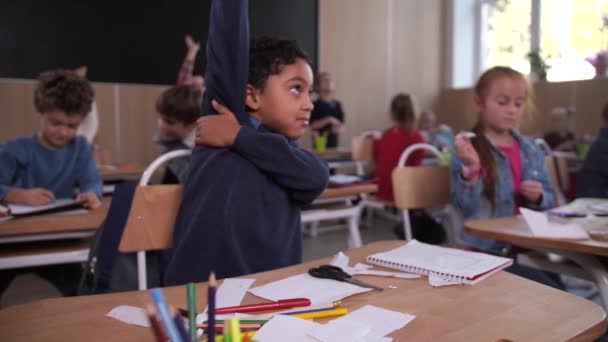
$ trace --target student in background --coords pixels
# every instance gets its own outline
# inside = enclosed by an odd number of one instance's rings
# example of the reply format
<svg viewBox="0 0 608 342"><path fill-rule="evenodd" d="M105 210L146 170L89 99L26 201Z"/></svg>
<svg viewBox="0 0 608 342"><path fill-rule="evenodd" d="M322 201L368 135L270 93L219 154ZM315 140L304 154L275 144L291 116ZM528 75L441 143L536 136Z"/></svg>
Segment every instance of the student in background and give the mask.
<svg viewBox="0 0 608 342"><path fill-rule="evenodd" d="M556 107L552 109L551 116L551 124L552 128L551 131L547 132L543 138L551 148L553 151L571 152L575 151L576 141L575 135L570 131L569 124L570 117L573 113L573 111L564 107Z"/></svg>
<svg viewBox="0 0 608 342"><path fill-rule="evenodd" d="M158 127L158 133L155 140L161 154L180 149L193 149L195 142L195 134L194 130L196 122L201 112L202 91L194 85L178 85L165 90L157 100L156 107L159 117L157 121ZM188 172L188 167L190 158L179 158L171 160L167 165L167 168L162 181L163 184L176 184L185 182Z"/></svg>
<svg viewBox="0 0 608 342"><path fill-rule="evenodd" d="M200 43L194 40L190 35L186 35L184 39L187 48L187 52L184 59L182 65L179 70L176 85L193 85L200 89L203 93L205 88L204 83L204 78L200 75L195 75L193 74L196 57L200 48Z"/></svg>
<svg viewBox="0 0 608 342"><path fill-rule="evenodd" d="M437 121L435 113L430 110L424 110L421 114L419 120L419 131L425 142L434 146L440 149L447 148L453 146L454 140L454 135L452 129L445 124L437 125Z"/></svg>
<svg viewBox="0 0 608 342"><path fill-rule="evenodd" d="M338 146L338 134L342 131L344 122L344 114L340 102L334 98L335 92L335 84L329 72L321 72L317 78L317 89L319 97L314 103L314 108L311 113L310 122L311 127L318 135L327 135L327 139L326 148L334 148Z"/></svg>
<svg viewBox="0 0 608 342"><path fill-rule="evenodd" d="M604 125L600 130L597 139L590 147L578 178L577 187L577 197L608 198L608 103L603 107L602 117Z"/></svg>
<svg viewBox="0 0 608 342"><path fill-rule="evenodd" d="M472 138L463 133L457 135L455 141L455 151L452 155L450 166L451 201L465 221L470 220L513 216L517 214L521 206L538 210L547 210L554 204L554 196L544 161L544 155L540 149L533 141L526 139L515 129L525 113L531 106L532 91L522 74L508 67L493 67L482 74L474 88L475 104L479 114L479 119L473 130L476 136ZM511 246L506 243L471 236L462 230L460 236L461 240L475 249L512 256ZM507 271L556 288L563 288L559 282L542 272L514 264Z"/></svg>
<svg viewBox="0 0 608 342"><path fill-rule="evenodd" d="M411 145L425 142L420 133L415 128L415 110L411 95L401 93L394 96L391 101L390 108L390 115L394 125L386 129L380 138L375 143L374 150L375 166L375 175L378 180L378 189L377 196L384 200L393 201L392 171L397 165L402 152ZM406 164L409 166L416 166L420 165L424 156L424 151L416 151L409 159Z"/></svg>
<svg viewBox="0 0 608 342"><path fill-rule="evenodd" d="M206 280L212 270L220 279L268 270L299 263L302 259L302 248L300 206L311 203L326 187L329 175L325 163L314 155L298 147L295 142L303 133L308 124L312 104L309 93L313 84L313 74L306 55L294 41L262 38L249 42L248 0L214 0L211 7L209 37L207 48L206 90L203 103L203 112L207 114L216 112L220 115L205 115L197 123L197 143L202 144L194 149L191 162L191 172L184 187L183 199L177 217L173 239L173 247L167 254L164 277L165 286Z"/></svg>
<svg viewBox="0 0 608 342"><path fill-rule="evenodd" d="M58 198L74 198L85 201L85 207L93 209L99 207L102 193L102 181L97 172L93 158L92 146L84 138L76 135L79 125L90 111L94 93L88 81L71 71L63 70L43 72L39 78L34 94L34 104L40 120L40 128L37 133L8 142L0 150L0 200L5 204L20 204L36 206L47 204ZM62 265L29 269L19 271L34 271L56 285L64 295L74 295L80 274L80 266L76 264ZM0 295L7 288L18 271L12 270L0 271ZM80 191L74 196L77 187Z"/></svg>
<svg viewBox="0 0 608 342"><path fill-rule="evenodd" d="M505 67L495 67L486 71L479 79L474 89L476 106L479 114L479 119L472 131L477 135L470 139L464 134L457 135L455 142L455 152L451 160L451 194L452 202L462 215L464 220L512 216L518 213L520 206L541 210L548 209L554 204L554 198L542 152L533 141L523 138L515 128L529 107L528 101L531 97L531 90L522 74L512 69ZM498 242L471 236L462 231L461 238L464 242L482 250L498 250L504 246Z"/></svg>
<svg viewBox="0 0 608 342"><path fill-rule="evenodd" d="M40 130L35 134L7 142L0 154L0 200L9 204L42 205L50 203L56 198L74 198L75 188L79 188L77 199L85 200L87 207L94 208L99 207L102 190L102 182L96 170L93 159L92 146L82 137L76 135L79 125L91 109L93 91L89 82L70 71L59 70L41 73L34 94L34 103L40 119Z"/></svg>

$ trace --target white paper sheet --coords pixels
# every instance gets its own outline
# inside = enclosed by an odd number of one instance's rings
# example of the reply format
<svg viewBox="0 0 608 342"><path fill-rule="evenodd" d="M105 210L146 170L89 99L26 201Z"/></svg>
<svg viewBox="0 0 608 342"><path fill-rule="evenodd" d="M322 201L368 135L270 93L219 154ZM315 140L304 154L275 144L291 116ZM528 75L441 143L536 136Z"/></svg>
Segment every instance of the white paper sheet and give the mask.
<svg viewBox="0 0 608 342"><path fill-rule="evenodd" d="M550 223L546 213L537 212L524 208L519 208L522 216L531 230L534 236L559 239L567 239L582 240L589 239L589 234L577 224L563 224L552 222Z"/></svg>
<svg viewBox="0 0 608 342"><path fill-rule="evenodd" d="M310 328L307 332L309 335L322 342L350 342L363 339L371 330L369 326L347 321L336 321L332 323L320 325Z"/></svg>
<svg viewBox="0 0 608 342"><path fill-rule="evenodd" d="M329 323L347 322L371 327L368 336L379 337L384 336L404 327L413 320L416 316L410 314L393 311L370 305L365 306L346 315L333 320Z"/></svg>
<svg viewBox="0 0 608 342"><path fill-rule="evenodd" d="M82 201L77 201L73 199L67 198L62 199L57 199L51 203L46 205L37 206L33 206L13 204L9 205L12 215L16 216L21 215L32 214L61 208L66 207L76 206L82 203Z"/></svg>
<svg viewBox="0 0 608 342"><path fill-rule="evenodd" d="M216 308L235 306L241 305L243 299L250 287L255 281L255 279L229 278L224 279L216 291ZM226 315L216 315L216 319L225 319L237 317L240 318L248 317L251 315L245 314L228 314ZM208 308L206 307L203 312L197 315L197 324L201 324L207 320L207 313Z"/></svg>
<svg viewBox="0 0 608 342"><path fill-rule="evenodd" d="M355 294L371 291L371 289L353 285L349 283L333 280L316 278L306 274L300 274L258 287L250 289L249 292L257 296L274 301L291 298L307 298L311 301L311 305L321 305L337 301Z"/></svg>
<svg viewBox="0 0 608 342"><path fill-rule="evenodd" d="M301 319L286 315L277 315L267 323L253 336L252 340L260 342L319 342L309 335L308 332L320 325L310 320Z"/></svg>
<svg viewBox="0 0 608 342"><path fill-rule="evenodd" d="M144 327L150 327L150 323L146 313L144 309L136 307L124 305L122 305L114 308L109 312L105 315L107 316L128 324L141 326Z"/></svg>

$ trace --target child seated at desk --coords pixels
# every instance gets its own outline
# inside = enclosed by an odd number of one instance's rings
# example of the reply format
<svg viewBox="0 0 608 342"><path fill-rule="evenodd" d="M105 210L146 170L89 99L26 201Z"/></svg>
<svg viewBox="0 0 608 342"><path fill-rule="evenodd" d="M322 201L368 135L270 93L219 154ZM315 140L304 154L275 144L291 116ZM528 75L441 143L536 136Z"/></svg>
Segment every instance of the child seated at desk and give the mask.
<svg viewBox="0 0 608 342"><path fill-rule="evenodd" d="M531 105L532 90L521 73L510 68L501 66L491 68L482 74L474 88L475 104L479 114L478 122L473 129L474 138L462 132L456 136L454 149L450 164L450 173L451 201L465 220L507 217L517 215L521 206L538 210L550 209L554 203L554 195L544 161L544 155L538 146L532 141L523 137L515 128ZM460 239L474 249L513 256L510 244L472 236L461 230ZM557 288L564 288L561 284L546 273L515 264L505 270L518 275Z"/></svg>
<svg viewBox="0 0 608 342"><path fill-rule="evenodd" d="M274 269L299 263L302 259L301 215L300 206L311 203L326 187L329 175L326 164L311 153L300 148L295 143L307 126L313 106L309 95L313 82L312 71L306 55L294 41L261 38L249 43L248 0L216 0L212 2L207 50L206 88L203 104L203 114L216 112L220 115L205 115L197 121L197 145L192 154L190 174L184 188L182 203L177 216L173 238L173 248L167 252L164 270L164 284L171 285L205 281L213 270L220 279Z"/></svg>
<svg viewBox="0 0 608 342"><path fill-rule="evenodd" d="M516 127L529 107L528 102L532 90L528 85L523 75L513 69L505 67L495 67L486 71L479 79L474 89L475 101L479 115L479 119L473 130L475 137L468 137L462 133L457 135L455 142L455 151L451 160L451 200L465 220L513 216L519 213L519 206L540 210L549 209L554 203L554 197L548 174L545 166L543 153L534 142L521 136ZM463 230L460 237L464 242L482 250L498 250L504 247L501 243L468 235Z"/></svg>
<svg viewBox="0 0 608 342"><path fill-rule="evenodd" d="M403 151L411 145L424 142L422 135L414 128L415 120L415 113L414 104L410 95L401 93L394 96L390 105L390 114L394 125L386 129L374 145L375 175L378 180L378 189L377 196L384 200L393 201L392 170L396 168L400 157ZM424 156L424 151L420 150L413 153L405 165L412 166L416 166L420 165Z"/></svg>
<svg viewBox="0 0 608 342"><path fill-rule="evenodd" d="M158 99L156 103L156 109L159 115L158 122L158 132L155 142L159 148L161 154L180 149L193 149L195 141L195 134L194 129L196 124L196 120L199 116L201 111L202 92L199 87L192 85L178 85L165 90ZM185 182L188 174L189 158L178 158L172 160L167 164L167 168L161 183L166 184L176 184Z"/></svg>
<svg viewBox="0 0 608 342"><path fill-rule="evenodd" d="M76 186L80 189L75 198L84 201L87 208L96 208L101 205L102 181L96 170L91 146L83 136L76 136L77 130L84 117L90 112L93 92L89 82L71 71L56 70L41 73L34 94L34 103L40 119L40 130L35 134L7 142L0 150L0 200L6 204L44 205L58 198L73 198ZM0 271L0 297L18 273L34 272L56 285L63 295L75 295L81 271L80 264L65 264L24 269Z"/></svg>
<svg viewBox="0 0 608 342"><path fill-rule="evenodd" d="M34 95L34 103L40 119L40 129L37 133L7 142L0 152L0 200L6 204L42 205L50 203L56 198L73 198L76 187L80 190L75 199L85 200L85 207L96 208L101 204L100 200L102 193L102 181L97 172L93 157L92 147L84 137L76 136L77 129L84 118L91 109L93 91L88 81L68 70L57 70L41 73Z"/></svg>

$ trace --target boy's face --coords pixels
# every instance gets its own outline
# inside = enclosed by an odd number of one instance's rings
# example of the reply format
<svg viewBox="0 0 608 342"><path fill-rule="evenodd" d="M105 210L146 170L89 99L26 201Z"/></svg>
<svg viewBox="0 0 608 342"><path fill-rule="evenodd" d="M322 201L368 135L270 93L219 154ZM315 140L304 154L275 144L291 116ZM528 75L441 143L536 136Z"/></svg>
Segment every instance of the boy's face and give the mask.
<svg viewBox="0 0 608 342"><path fill-rule="evenodd" d="M160 139L167 142L180 141L184 139L192 130L195 124L187 125L175 119L161 114L158 119L157 122L160 134Z"/></svg>
<svg viewBox="0 0 608 342"><path fill-rule="evenodd" d="M53 148L61 148L66 145L69 141L75 137L78 128L83 119L83 115L68 115L62 111L55 110L50 112L40 113L40 122L41 126L40 135L43 144L47 145Z"/></svg>
<svg viewBox="0 0 608 342"><path fill-rule="evenodd" d="M313 83L313 74L309 65L305 60L297 59L295 63L284 66L280 74L269 76L263 90L252 90L248 91L247 105L255 110L253 116L259 120L268 128L293 140L299 138L309 124L310 113L313 108L310 96ZM250 94L255 91L255 95Z"/></svg>

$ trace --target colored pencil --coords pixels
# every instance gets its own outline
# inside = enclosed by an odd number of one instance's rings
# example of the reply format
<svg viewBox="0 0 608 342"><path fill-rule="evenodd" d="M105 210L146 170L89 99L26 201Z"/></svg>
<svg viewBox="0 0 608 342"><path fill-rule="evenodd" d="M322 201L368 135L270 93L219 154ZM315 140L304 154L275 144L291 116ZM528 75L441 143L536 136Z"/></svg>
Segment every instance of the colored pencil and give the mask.
<svg viewBox="0 0 608 342"><path fill-rule="evenodd" d="M182 341L176 326L169 312L169 309L162 291L160 288L155 288L150 291L150 293L157 311L160 317L160 320L168 337L171 342L177 342Z"/></svg>
<svg viewBox="0 0 608 342"><path fill-rule="evenodd" d="M195 342L197 341L197 336L196 332L197 328L196 325L196 321L197 311L196 306L195 283L187 283L187 296L189 316L189 327L190 341Z"/></svg>
<svg viewBox="0 0 608 342"><path fill-rule="evenodd" d="M208 341L215 341L215 299L217 282L216 281L214 272L211 272L209 277L208 286L208 322L209 326L207 330Z"/></svg>
<svg viewBox="0 0 608 342"><path fill-rule="evenodd" d="M147 306L146 304L146 311L153 331L157 342L163 342L167 341L167 337L157 317L155 308L152 304L148 304Z"/></svg>

